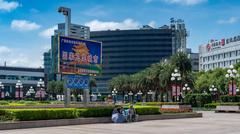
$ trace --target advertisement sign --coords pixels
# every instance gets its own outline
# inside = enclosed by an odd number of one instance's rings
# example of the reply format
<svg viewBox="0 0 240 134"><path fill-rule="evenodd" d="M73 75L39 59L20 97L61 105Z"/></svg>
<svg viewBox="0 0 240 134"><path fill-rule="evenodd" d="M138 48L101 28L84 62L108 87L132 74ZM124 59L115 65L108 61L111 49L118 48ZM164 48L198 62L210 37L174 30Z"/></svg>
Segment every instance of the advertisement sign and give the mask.
<svg viewBox="0 0 240 134"><path fill-rule="evenodd" d="M72 75L67 75L63 77L66 79L66 88L75 89L87 89L89 87L89 83L90 77L88 76Z"/></svg>
<svg viewBox="0 0 240 134"><path fill-rule="evenodd" d="M232 85L232 82L229 82L229 86L228 84L229 90L229 95L231 95L235 96L236 94L236 83L234 81ZM233 86L233 87L232 88L232 86Z"/></svg>
<svg viewBox="0 0 240 134"><path fill-rule="evenodd" d="M99 42L82 39L71 38L69 37L59 36L59 56L58 69L59 73L66 74L80 74L84 75L89 74L97 74L101 73L102 55L102 44Z"/></svg>

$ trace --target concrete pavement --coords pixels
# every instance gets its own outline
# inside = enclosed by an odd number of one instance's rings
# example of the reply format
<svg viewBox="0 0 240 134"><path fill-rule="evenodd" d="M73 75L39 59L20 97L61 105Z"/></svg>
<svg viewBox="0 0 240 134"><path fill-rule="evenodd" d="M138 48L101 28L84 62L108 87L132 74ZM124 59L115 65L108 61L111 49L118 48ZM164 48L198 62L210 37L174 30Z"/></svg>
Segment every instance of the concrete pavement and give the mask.
<svg viewBox="0 0 240 134"><path fill-rule="evenodd" d="M148 121L131 123L119 124L100 124L82 125L68 126L56 127L38 128L28 129L6 130L0 130L0 134L32 134L36 133L47 134L101 134L177 134L234 134L240 134L240 114L228 113L203 112L203 118L176 119L170 120L162 120Z"/></svg>

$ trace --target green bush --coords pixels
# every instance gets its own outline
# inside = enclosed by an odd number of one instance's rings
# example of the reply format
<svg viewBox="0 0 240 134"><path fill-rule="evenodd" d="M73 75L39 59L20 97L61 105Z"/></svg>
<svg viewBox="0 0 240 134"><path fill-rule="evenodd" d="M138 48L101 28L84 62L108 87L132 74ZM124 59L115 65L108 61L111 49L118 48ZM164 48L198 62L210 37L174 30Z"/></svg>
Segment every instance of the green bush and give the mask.
<svg viewBox="0 0 240 134"><path fill-rule="evenodd" d="M156 106L169 105L179 105L183 103L175 102L145 102L144 104L143 102L144 105L151 106ZM136 105L142 105L142 103L142 102L137 102Z"/></svg>
<svg viewBox="0 0 240 134"><path fill-rule="evenodd" d="M204 107L204 108L209 109L213 109L220 105L220 103L207 103L209 104L205 104Z"/></svg>
<svg viewBox="0 0 240 134"><path fill-rule="evenodd" d="M203 107L205 104L213 102L212 101L211 95L207 94L187 94L184 99L184 102L188 104L192 105L192 107Z"/></svg>
<svg viewBox="0 0 240 134"><path fill-rule="evenodd" d="M27 121L34 120L41 120L58 119L66 119L77 118L76 110L74 109L67 109L61 108L63 109L8 109L7 112L10 112L11 116L12 116L13 120Z"/></svg>
<svg viewBox="0 0 240 134"><path fill-rule="evenodd" d="M94 108L88 108L76 109L77 116L80 117L110 117L114 108L112 107L98 107Z"/></svg>
<svg viewBox="0 0 240 134"><path fill-rule="evenodd" d="M157 106L141 106L143 107L136 106L135 109L137 114L140 115L149 115L158 114L162 114L160 112L160 108Z"/></svg>
<svg viewBox="0 0 240 134"><path fill-rule="evenodd" d="M225 106L240 106L240 102L233 102L229 103L230 102L226 103L220 103L220 105Z"/></svg>
<svg viewBox="0 0 240 134"><path fill-rule="evenodd" d="M9 105L9 102L5 101L0 101L0 105Z"/></svg>
<svg viewBox="0 0 240 134"><path fill-rule="evenodd" d="M223 95L224 96L220 96L221 103L222 102L240 102L240 96L239 95L237 96Z"/></svg>

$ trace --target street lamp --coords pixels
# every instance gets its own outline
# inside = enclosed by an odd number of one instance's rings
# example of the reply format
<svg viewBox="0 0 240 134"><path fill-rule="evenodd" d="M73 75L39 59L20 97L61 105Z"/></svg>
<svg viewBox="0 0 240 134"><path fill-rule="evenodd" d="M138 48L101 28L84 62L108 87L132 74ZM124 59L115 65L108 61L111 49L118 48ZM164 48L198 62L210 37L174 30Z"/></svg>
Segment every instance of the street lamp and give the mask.
<svg viewBox="0 0 240 134"><path fill-rule="evenodd" d="M139 101L142 101L142 94L143 94L140 89L137 94L139 98Z"/></svg>
<svg viewBox="0 0 240 134"><path fill-rule="evenodd" d="M98 101L101 101L101 96L102 96L100 92L97 94Z"/></svg>
<svg viewBox="0 0 240 134"><path fill-rule="evenodd" d="M189 86L187 85L189 84L185 84L183 88L182 87L183 91L185 91L187 93L191 90Z"/></svg>
<svg viewBox="0 0 240 134"><path fill-rule="evenodd" d="M15 95L16 99L20 99L19 100L23 97L23 91L22 90L23 86L20 80L18 80L15 87L16 87L16 90Z"/></svg>
<svg viewBox="0 0 240 134"><path fill-rule="evenodd" d="M3 92L4 88L4 84L3 86L2 82L0 82L0 99L4 98L4 90Z"/></svg>
<svg viewBox="0 0 240 134"><path fill-rule="evenodd" d="M26 96L28 96L29 97L30 96L31 98L34 93L35 95L35 91L32 86L31 86L29 90L27 91Z"/></svg>
<svg viewBox="0 0 240 134"><path fill-rule="evenodd" d="M114 101L114 105L116 102L116 97L118 92L115 87L113 91L112 89L112 94Z"/></svg>
<svg viewBox="0 0 240 134"><path fill-rule="evenodd" d="M45 95L45 90L44 89L45 85L43 80L41 79L37 82L38 92L37 90L37 95L35 96L39 97L40 101L42 100L43 97L44 99Z"/></svg>
<svg viewBox="0 0 240 134"><path fill-rule="evenodd" d="M227 71L227 75L226 73L225 77L231 80L231 86L232 94L231 95L234 96L235 96L234 91L235 90L234 87L234 80L237 76L238 78L237 70L235 69L234 68L232 64L228 70ZM229 89L229 94L230 94L230 90Z"/></svg>
<svg viewBox="0 0 240 134"><path fill-rule="evenodd" d="M216 103L217 97L217 89L213 84L209 89L209 90L212 94L213 97Z"/></svg>
<svg viewBox="0 0 240 134"><path fill-rule="evenodd" d="M151 90L150 89L147 93L149 97L149 101L151 102L152 101L152 97L153 91Z"/></svg>
<svg viewBox="0 0 240 134"><path fill-rule="evenodd" d="M182 77L181 79L181 74L180 74L178 69L175 69L173 73L171 75L171 80L174 84L175 82L175 92L176 102L177 100L177 95L178 97L177 90L177 85L178 81L181 81ZM172 92L173 92L173 91L172 90Z"/></svg>
<svg viewBox="0 0 240 134"><path fill-rule="evenodd" d="M132 104L133 100L133 92L131 91L127 94L131 97L129 97L131 101Z"/></svg>

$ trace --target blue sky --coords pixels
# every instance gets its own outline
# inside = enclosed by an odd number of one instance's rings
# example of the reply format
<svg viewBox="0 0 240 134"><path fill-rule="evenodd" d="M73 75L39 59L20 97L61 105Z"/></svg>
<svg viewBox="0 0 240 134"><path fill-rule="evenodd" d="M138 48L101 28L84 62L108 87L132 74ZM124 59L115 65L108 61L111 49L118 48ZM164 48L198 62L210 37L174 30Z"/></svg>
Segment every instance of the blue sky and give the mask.
<svg viewBox="0 0 240 134"><path fill-rule="evenodd" d="M64 17L56 11L59 6L71 7L72 11L72 23L82 24L90 26L92 30L114 29L118 28L123 29L131 29L138 28L142 25L149 24L155 27L159 27L166 24L168 25L171 17L178 19L182 19L185 21L187 29L190 33L188 40L187 46L193 49L194 53L198 51L198 45L206 43L211 39L220 39L226 37L230 37L239 34L240 26L239 28L240 20L239 12L240 6L240 0L0 0L0 65L3 65L4 61L7 61L7 65L16 66L22 66L37 67L42 66L42 53L50 48L50 36L57 23L64 21Z"/></svg>

